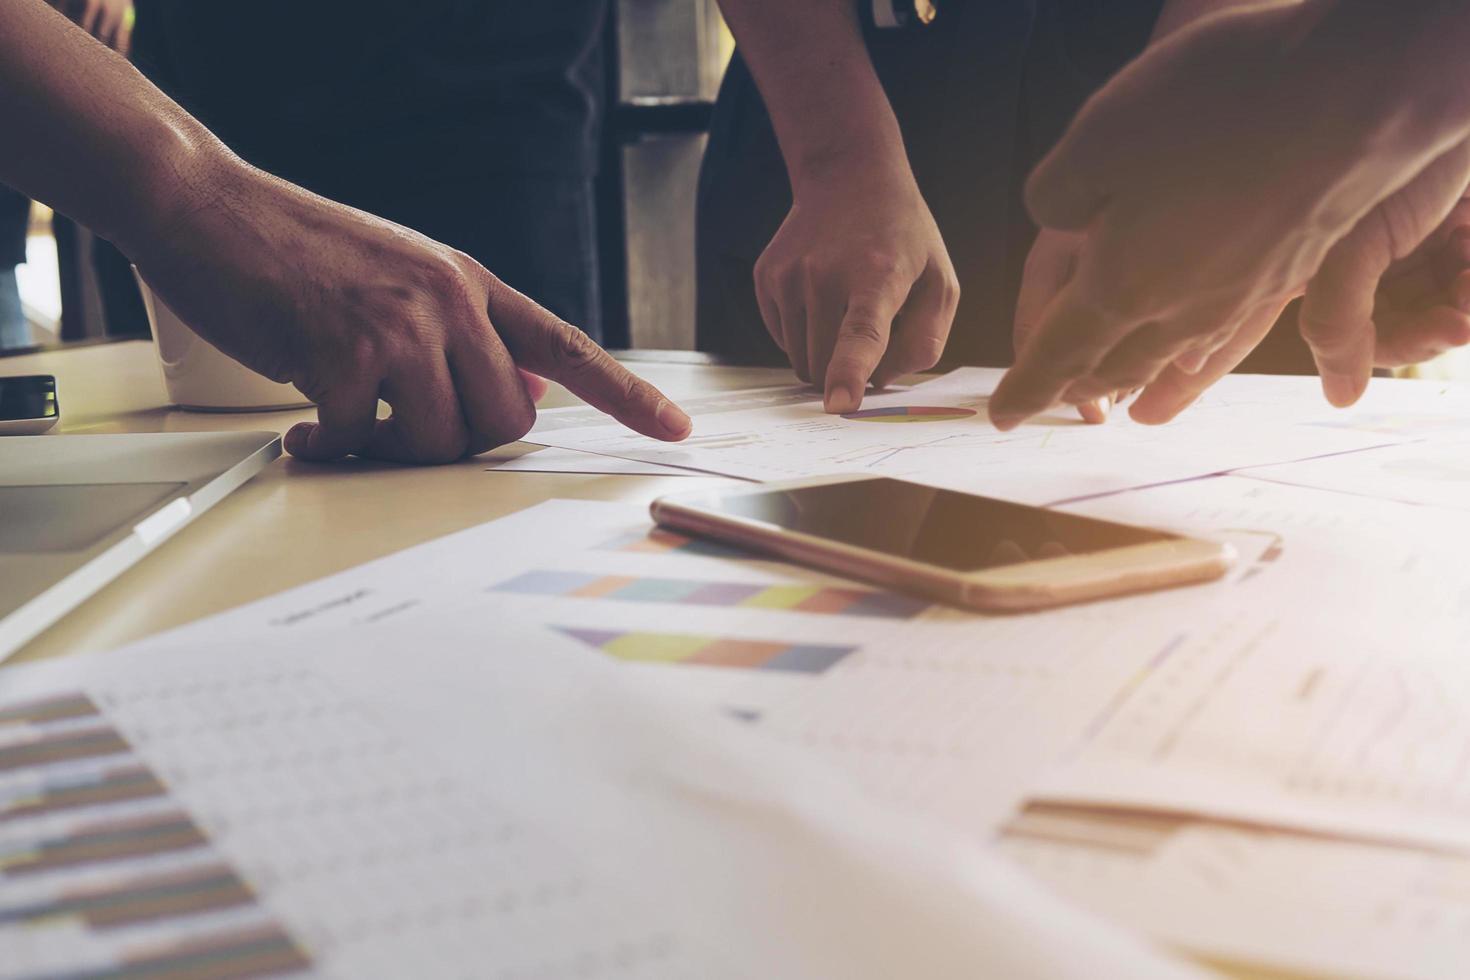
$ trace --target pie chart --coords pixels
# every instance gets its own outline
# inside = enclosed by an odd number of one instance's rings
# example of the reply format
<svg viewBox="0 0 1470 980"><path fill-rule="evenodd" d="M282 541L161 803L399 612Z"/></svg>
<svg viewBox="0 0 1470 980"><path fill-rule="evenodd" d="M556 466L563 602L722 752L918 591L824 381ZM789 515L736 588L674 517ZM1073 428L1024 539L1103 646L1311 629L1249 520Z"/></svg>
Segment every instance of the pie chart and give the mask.
<svg viewBox="0 0 1470 980"><path fill-rule="evenodd" d="M953 421L975 416L977 412L973 409L951 406L898 406L863 410L842 414L842 418L854 421L890 423L911 423Z"/></svg>

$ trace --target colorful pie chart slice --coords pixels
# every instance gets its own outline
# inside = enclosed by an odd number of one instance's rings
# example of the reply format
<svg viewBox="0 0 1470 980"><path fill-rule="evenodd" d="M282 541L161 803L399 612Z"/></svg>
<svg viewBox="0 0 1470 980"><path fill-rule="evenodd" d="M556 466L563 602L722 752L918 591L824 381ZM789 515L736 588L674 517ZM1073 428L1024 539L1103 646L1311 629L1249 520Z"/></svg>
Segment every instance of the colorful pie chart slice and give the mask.
<svg viewBox="0 0 1470 980"><path fill-rule="evenodd" d="M861 410L841 415L844 419L856 421L892 423L906 423L952 421L973 417L978 413L972 409L950 406L899 406Z"/></svg>

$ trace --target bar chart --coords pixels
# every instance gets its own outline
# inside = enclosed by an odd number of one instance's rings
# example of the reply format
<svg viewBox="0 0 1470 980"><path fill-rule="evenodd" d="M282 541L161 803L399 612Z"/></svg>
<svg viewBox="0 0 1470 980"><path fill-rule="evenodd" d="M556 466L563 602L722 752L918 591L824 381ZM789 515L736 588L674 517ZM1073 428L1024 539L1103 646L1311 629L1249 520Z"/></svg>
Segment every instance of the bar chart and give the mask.
<svg viewBox="0 0 1470 980"><path fill-rule="evenodd" d="M818 615L838 615L901 620L912 619L928 608L929 602L909 596L869 589L800 584L768 584L614 575L558 570L536 570L523 573L493 587L492 592L643 603L769 610Z"/></svg>
<svg viewBox="0 0 1470 980"><path fill-rule="evenodd" d="M210 980L288 974L310 969L311 958L259 903L255 892L214 848L209 837L89 696L75 692L0 705L0 948L15 952L0 959L0 976L116 978L171 977ZM15 974L16 959L26 968Z"/></svg>
<svg viewBox="0 0 1470 980"><path fill-rule="evenodd" d="M856 646L796 643L689 634L607 630L562 627L559 631L615 658L629 661L815 674L822 673L856 651Z"/></svg>

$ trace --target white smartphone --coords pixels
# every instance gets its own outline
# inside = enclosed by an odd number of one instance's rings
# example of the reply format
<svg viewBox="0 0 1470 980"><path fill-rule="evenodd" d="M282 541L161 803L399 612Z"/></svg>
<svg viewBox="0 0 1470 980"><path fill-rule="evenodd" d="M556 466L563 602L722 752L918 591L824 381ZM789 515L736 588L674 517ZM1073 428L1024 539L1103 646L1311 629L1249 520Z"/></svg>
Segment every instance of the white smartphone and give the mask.
<svg viewBox="0 0 1470 980"><path fill-rule="evenodd" d="M665 496L651 504L652 517L661 525L779 556L803 564L981 611L1016 612L1216 579L1226 573L1236 556L1230 545L891 479L858 475Z"/></svg>

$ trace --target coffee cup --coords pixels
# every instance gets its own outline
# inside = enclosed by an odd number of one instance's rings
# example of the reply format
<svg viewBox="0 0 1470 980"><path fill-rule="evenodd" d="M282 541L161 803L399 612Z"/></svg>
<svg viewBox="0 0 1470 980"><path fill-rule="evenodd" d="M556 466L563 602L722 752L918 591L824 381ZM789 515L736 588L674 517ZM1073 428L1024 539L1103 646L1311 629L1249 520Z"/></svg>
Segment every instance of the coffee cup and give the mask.
<svg viewBox="0 0 1470 980"><path fill-rule="evenodd" d="M189 410L223 412L234 411L266 411L301 407L311 403L293 385L276 382L253 371L223 353L191 330L143 281L134 269L152 332L165 387L170 400L180 408Z"/></svg>

